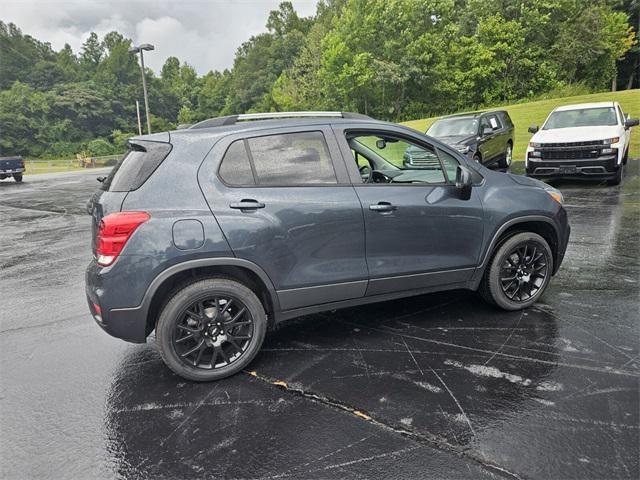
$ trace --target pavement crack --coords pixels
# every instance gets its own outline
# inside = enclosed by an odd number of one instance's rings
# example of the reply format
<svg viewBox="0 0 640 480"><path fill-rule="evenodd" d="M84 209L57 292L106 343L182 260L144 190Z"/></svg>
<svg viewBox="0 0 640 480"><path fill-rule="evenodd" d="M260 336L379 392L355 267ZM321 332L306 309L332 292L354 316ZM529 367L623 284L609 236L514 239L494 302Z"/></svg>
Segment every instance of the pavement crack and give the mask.
<svg viewBox="0 0 640 480"><path fill-rule="evenodd" d="M525 480L520 474L513 472L482 457L468 447L453 444L446 440L434 434L418 432L409 429L375 417L368 412L340 401L315 392L295 387L282 380L272 378L255 371L244 371L249 375L263 382L286 391L291 394L340 411L345 412L385 430L398 434L415 442L472 461L492 473L507 478L518 480Z"/></svg>

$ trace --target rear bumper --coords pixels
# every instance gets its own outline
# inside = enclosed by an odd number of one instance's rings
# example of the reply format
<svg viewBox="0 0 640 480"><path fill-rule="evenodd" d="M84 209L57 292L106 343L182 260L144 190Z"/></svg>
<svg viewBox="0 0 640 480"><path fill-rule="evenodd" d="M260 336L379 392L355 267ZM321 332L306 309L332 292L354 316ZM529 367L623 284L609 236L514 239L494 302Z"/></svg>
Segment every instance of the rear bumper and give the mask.
<svg viewBox="0 0 640 480"><path fill-rule="evenodd" d="M146 339L146 317L141 307L127 308L120 308L114 309L109 307L108 303L104 297L104 291L99 273L100 268L93 260L87 268L85 275L85 290L89 309L96 323L106 332L112 336L133 343L145 343Z"/></svg>
<svg viewBox="0 0 640 480"><path fill-rule="evenodd" d="M18 169L6 170L0 170L0 175L8 175L24 173L25 169L23 168L16 168Z"/></svg>

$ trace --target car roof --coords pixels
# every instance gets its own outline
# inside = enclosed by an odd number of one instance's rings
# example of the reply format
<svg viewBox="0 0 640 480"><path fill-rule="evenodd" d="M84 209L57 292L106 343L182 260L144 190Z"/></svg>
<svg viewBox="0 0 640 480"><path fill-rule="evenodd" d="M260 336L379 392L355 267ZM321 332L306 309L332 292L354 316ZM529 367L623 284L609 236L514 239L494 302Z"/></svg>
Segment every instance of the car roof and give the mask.
<svg viewBox="0 0 640 480"><path fill-rule="evenodd" d="M488 111L478 111L455 114L450 115L442 117L438 120L446 119L455 118L476 118L488 114L500 113L507 114L506 110L490 110Z"/></svg>
<svg viewBox="0 0 640 480"><path fill-rule="evenodd" d="M156 136L161 135L165 135L167 133L138 136L132 138L131 140L143 140L172 141L168 139L176 137L225 136L233 133L246 132L254 132L271 129L282 128L295 128L309 126L319 126L336 124L356 124L360 125L364 124L374 126L400 126L396 124L377 120L371 118L363 116L355 118L321 117L309 117L277 119L242 121L226 125L212 126L205 126L201 128L185 128L168 132L170 138L161 138Z"/></svg>
<svg viewBox="0 0 640 480"><path fill-rule="evenodd" d="M592 108L613 107L615 106L615 102L611 101L605 102L598 102L578 104L560 106L553 110L555 111L562 111L579 110Z"/></svg>

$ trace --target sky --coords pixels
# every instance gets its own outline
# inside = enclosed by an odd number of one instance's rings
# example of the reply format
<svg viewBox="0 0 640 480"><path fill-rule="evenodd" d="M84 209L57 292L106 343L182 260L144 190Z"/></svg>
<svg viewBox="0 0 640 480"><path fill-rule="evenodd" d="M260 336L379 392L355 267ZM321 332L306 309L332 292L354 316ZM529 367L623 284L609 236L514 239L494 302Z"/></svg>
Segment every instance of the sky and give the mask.
<svg viewBox="0 0 640 480"><path fill-rule="evenodd" d="M134 44L151 43L156 47L154 52L145 52L145 65L158 72L167 57L174 56L192 65L199 74L231 67L236 49L252 35L266 31L266 23L269 11L277 8L281 0L104 0L2 0L0 7L0 19L6 23L13 22L25 33L41 41L50 43L55 50L60 50L67 42L77 54L91 31L96 32L101 39L108 32L115 30L134 40ZM299 15L308 16L315 12L316 0L291 0Z"/></svg>

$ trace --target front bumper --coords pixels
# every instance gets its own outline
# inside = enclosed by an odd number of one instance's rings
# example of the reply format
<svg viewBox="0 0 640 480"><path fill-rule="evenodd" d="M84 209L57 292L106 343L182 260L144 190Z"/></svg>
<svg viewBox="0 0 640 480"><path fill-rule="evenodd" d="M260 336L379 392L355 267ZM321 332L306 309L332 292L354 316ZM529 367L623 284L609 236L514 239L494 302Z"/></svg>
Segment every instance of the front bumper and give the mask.
<svg viewBox="0 0 640 480"><path fill-rule="evenodd" d="M17 168L19 169L5 170L0 170L0 175L8 175L24 173L26 169L22 168Z"/></svg>
<svg viewBox="0 0 640 480"><path fill-rule="evenodd" d="M102 287L102 280L100 276L100 268L93 260L87 268L85 274L85 289L89 309L96 323L105 331L112 336L133 343L145 343L146 339L146 317L141 307L125 308L110 308L108 299L105 296L105 291Z"/></svg>
<svg viewBox="0 0 640 480"><path fill-rule="evenodd" d="M594 159L541 160L529 157L527 163L526 172L527 176L539 178L563 178L604 179L608 179L616 176L619 166L615 154L607 157Z"/></svg>

